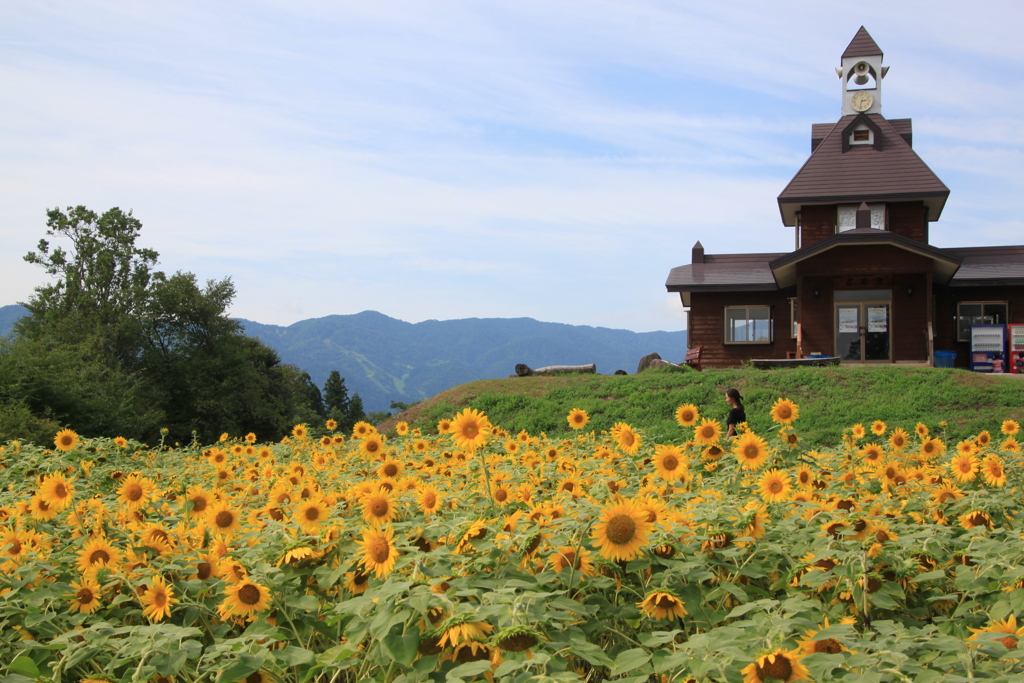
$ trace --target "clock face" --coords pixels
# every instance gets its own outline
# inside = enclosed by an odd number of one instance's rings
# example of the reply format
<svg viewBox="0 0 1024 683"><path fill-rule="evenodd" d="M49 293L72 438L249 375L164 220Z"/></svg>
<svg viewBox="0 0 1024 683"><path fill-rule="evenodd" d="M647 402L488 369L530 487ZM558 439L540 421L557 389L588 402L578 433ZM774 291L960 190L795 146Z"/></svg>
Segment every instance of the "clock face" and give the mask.
<svg viewBox="0 0 1024 683"><path fill-rule="evenodd" d="M869 109L873 103L873 99L870 93L863 91L857 91L851 98L851 105L854 110L859 112L863 112Z"/></svg>

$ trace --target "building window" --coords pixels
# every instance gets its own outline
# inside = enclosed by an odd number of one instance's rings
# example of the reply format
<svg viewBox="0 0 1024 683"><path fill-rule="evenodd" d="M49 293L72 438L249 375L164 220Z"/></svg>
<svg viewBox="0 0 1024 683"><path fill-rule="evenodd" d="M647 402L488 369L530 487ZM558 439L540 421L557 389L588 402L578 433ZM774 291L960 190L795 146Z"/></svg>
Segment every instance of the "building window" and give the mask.
<svg viewBox="0 0 1024 683"><path fill-rule="evenodd" d="M788 298L789 304L791 327L791 338L796 339L798 335L798 319L797 314L798 310L796 297Z"/></svg>
<svg viewBox="0 0 1024 683"><path fill-rule="evenodd" d="M837 232L842 232L856 228L856 215L859 205L852 204L838 206L837 217ZM885 204L869 204L870 214L870 227L875 229L882 230L886 230L886 217Z"/></svg>
<svg viewBox="0 0 1024 683"><path fill-rule="evenodd" d="M872 145L874 142L873 131L866 127L863 127L852 130L850 134L849 145Z"/></svg>
<svg viewBox="0 0 1024 683"><path fill-rule="evenodd" d="M725 308L725 344L766 344L772 342L772 323L771 308L767 306L738 306Z"/></svg>
<svg viewBox="0 0 1024 683"><path fill-rule="evenodd" d="M989 302L960 302L957 306L957 316L956 325L958 341L970 341L970 325L991 324L1007 324L1008 305L1005 301L999 302Z"/></svg>

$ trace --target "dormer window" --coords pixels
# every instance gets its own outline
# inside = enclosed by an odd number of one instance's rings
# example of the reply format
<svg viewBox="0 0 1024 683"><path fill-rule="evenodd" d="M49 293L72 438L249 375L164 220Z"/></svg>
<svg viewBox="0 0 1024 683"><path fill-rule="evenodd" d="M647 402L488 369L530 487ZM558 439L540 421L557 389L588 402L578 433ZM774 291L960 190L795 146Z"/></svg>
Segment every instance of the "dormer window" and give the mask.
<svg viewBox="0 0 1024 683"><path fill-rule="evenodd" d="M865 126L851 131L850 145L869 145L873 144L873 132Z"/></svg>
<svg viewBox="0 0 1024 683"><path fill-rule="evenodd" d="M856 228L856 213L860 205L856 204L839 205L837 212L837 232L842 232ZM886 230L886 217L885 204L869 204L870 214L870 228L881 230Z"/></svg>

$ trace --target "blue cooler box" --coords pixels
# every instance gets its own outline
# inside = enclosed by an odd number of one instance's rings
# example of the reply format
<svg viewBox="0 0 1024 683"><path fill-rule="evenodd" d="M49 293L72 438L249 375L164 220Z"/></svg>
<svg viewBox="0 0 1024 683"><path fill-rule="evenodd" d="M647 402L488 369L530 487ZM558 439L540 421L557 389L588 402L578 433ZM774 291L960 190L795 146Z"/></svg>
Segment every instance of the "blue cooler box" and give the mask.
<svg viewBox="0 0 1024 683"><path fill-rule="evenodd" d="M939 368L954 368L954 361L957 356L956 351L934 351L934 367Z"/></svg>

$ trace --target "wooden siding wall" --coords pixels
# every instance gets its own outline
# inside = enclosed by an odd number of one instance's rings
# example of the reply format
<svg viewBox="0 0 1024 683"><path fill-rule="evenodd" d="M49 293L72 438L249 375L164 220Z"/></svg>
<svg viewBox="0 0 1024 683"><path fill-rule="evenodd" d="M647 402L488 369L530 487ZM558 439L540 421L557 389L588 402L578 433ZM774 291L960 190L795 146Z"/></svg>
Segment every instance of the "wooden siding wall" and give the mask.
<svg viewBox="0 0 1024 683"><path fill-rule="evenodd" d="M928 305L926 273L932 269L931 259L889 246L865 245L836 248L806 260L798 265L800 312L804 353L834 353L834 291L836 278L847 276L892 276L892 301L891 352L893 361L923 361L927 359L926 336ZM913 294L907 295L908 286L913 288ZM819 297L813 296L816 289Z"/></svg>
<svg viewBox="0 0 1024 683"><path fill-rule="evenodd" d="M927 244L928 240L928 222L926 218L927 213L923 202L888 203L888 230Z"/></svg>
<svg viewBox="0 0 1024 683"><path fill-rule="evenodd" d="M711 292L692 293L689 321L688 344L692 349L703 345L702 364L708 367L735 367L752 358L787 358L787 352L796 352L796 340L790 337L791 323L788 297L796 296L796 287L772 292ZM773 306L774 342L767 344L724 344L724 307L734 305Z"/></svg>
<svg viewBox="0 0 1024 683"><path fill-rule="evenodd" d="M801 209L801 248L806 247L835 234L836 205L803 205Z"/></svg>
<svg viewBox="0 0 1024 683"><path fill-rule="evenodd" d="M993 287L939 287L935 287L935 332L934 349L939 350L950 350L958 352L954 363L956 367L969 368L969 343L956 341L956 323L955 319L958 302L978 301L1008 301L1008 324L1024 324L1024 287L1017 286Z"/></svg>

